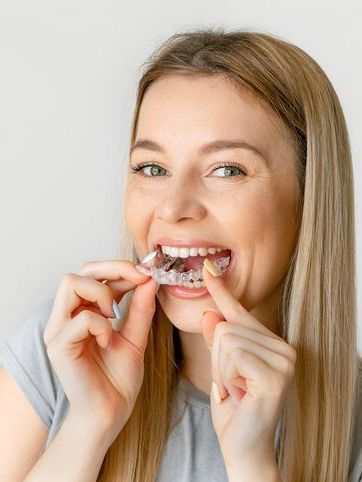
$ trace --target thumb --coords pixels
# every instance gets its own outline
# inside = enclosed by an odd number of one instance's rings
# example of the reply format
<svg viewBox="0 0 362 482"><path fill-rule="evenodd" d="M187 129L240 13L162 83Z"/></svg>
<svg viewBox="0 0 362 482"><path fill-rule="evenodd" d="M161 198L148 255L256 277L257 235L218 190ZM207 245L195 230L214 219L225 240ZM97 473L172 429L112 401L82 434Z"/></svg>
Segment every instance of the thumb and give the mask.
<svg viewBox="0 0 362 482"><path fill-rule="evenodd" d="M207 309L202 313L202 317L200 323L201 329L205 342L210 350L213 342L215 329L217 324L222 321L225 321L223 315L219 311L212 309Z"/></svg>

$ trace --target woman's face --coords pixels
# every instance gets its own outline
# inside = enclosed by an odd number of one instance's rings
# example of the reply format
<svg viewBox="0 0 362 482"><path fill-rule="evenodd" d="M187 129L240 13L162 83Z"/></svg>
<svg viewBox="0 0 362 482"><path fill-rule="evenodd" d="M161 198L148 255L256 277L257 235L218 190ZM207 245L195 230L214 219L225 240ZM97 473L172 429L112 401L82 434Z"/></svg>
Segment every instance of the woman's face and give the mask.
<svg viewBox="0 0 362 482"><path fill-rule="evenodd" d="M186 241L203 240L215 247L226 247L232 250L235 256L233 268L225 279L226 287L242 305L267 325L292 252L297 228L295 216L297 195L294 146L284 126L273 113L249 94L238 92L226 78L220 75L192 78L175 74L158 80L152 84L145 95L140 109L136 141L148 139L159 145L160 150L145 146L133 150L130 160L131 167L148 161L155 165L128 175L125 202L126 222L132 235L136 251L140 259L150 252L161 236ZM209 295L186 299L173 296L161 285L157 296L167 316L176 327L185 332L200 333L200 313L207 308L218 308ZM201 146L216 140L242 141L255 147L260 153L246 147L201 151ZM218 167L219 162L232 167Z"/></svg>

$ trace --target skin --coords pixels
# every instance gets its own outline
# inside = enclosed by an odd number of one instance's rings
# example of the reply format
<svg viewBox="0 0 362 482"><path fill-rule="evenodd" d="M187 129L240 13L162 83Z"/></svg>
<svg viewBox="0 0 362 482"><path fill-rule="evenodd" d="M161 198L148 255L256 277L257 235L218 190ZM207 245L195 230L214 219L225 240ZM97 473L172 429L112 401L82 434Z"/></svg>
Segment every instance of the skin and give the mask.
<svg viewBox="0 0 362 482"><path fill-rule="evenodd" d="M269 329L280 336L277 306L289 260L293 252L297 231L296 211L298 196L298 188L295 168L296 158L295 148L289 132L271 109L246 92L238 89L222 75L192 78L176 74L158 80L151 85L144 98L141 106L136 139L150 139L162 145L166 153L137 148L130 157L131 166L150 160L160 168L145 168L140 173L128 175L125 198L125 219L132 236L137 254L141 259L148 253L159 236L181 237L187 239L200 238L213 242L213 246L226 246L233 250L237 257L235 266L225 281L226 287L247 310ZM170 321L179 329L184 358L183 373L194 386L205 393L210 394L212 380L210 352L202 335L200 321L203 310L217 307L211 296L195 299L179 299L167 294L161 284L157 297ZM262 156L244 148L228 149L205 155L196 154L200 146L216 139L241 139L256 147ZM215 166L220 162L238 164L247 171L246 175L236 168L226 169Z"/></svg>

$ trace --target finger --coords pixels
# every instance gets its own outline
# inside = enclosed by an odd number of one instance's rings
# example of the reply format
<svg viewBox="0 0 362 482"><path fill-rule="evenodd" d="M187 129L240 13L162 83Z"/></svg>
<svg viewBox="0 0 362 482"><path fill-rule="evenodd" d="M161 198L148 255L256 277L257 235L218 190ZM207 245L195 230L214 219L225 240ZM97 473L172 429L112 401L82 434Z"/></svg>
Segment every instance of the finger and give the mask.
<svg viewBox="0 0 362 482"><path fill-rule="evenodd" d="M151 277L141 273L135 269L135 265L129 260L123 260L113 259L115 260L95 261L87 262L82 267L80 273L81 275L91 277L98 280L119 280L122 278L132 282L137 285L148 280Z"/></svg>
<svg viewBox="0 0 362 482"><path fill-rule="evenodd" d="M229 323L220 327L216 335L221 338L221 343L224 344L224 339L228 334L232 334L240 336L243 339L256 343L264 348L289 359L294 363L296 360L296 352L294 348L283 340L278 337L277 339L263 334L256 330L233 323Z"/></svg>
<svg viewBox="0 0 362 482"><path fill-rule="evenodd" d="M128 314L123 324L121 332L124 337L134 345L144 354L147 345L149 332L155 311L156 303L155 297L158 286L157 281L151 278L147 282L137 286L133 294L130 304Z"/></svg>
<svg viewBox="0 0 362 482"><path fill-rule="evenodd" d="M219 311L212 309L203 311L200 323L201 328L205 343L206 343L211 352L214 339L214 334L216 326L222 321L225 322L222 315ZM221 380L220 372L216 369L212 370L212 377L218 388L219 393L222 399L228 395L228 392ZM212 361L212 354L211 357L211 366L213 366ZM218 366L219 361L216 361L216 366Z"/></svg>
<svg viewBox="0 0 362 482"><path fill-rule="evenodd" d="M77 358L82 352L84 343L78 343L83 342L91 335L95 336L99 345L104 348L112 336L112 326L109 320L91 311L84 310L75 317L70 323L66 324L62 330L58 334L49 344L49 350L53 351L55 346L57 346L57 354L60 350L64 352L66 350L72 357Z"/></svg>
<svg viewBox="0 0 362 482"><path fill-rule="evenodd" d="M235 298L225 286L225 282L223 278L213 276L205 267L205 260L202 270L202 277L210 294L223 316L227 321L240 324L257 330L266 334L270 331L244 308L240 302Z"/></svg>
<svg viewBox="0 0 362 482"><path fill-rule="evenodd" d="M292 362L284 356L269 349L261 345L254 341L232 333L227 333L220 336L220 349L223 354L230 355L235 349L239 348L255 355L258 357L273 369L285 373L291 369Z"/></svg>
<svg viewBox="0 0 362 482"><path fill-rule="evenodd" d="M213 342L215 328L217 324L221 321L225 321L222 316L220 312L217 312L213 310L205 310L202 315L200 322L200 327L206 344L210 350Z"/></svg>
<svg viewBox="0 0 362 482"><path fill-rule="evenodd" d="M113 301L113 293L109 287L95 280L72 273L68 273L63 276L55 297L50 317L44 333L44 341L46 342L67 324L67 322L72 320L72 313L81 305L83 300L96 302L104 316L114 318L112 305Z"/></svg>
<svg viewBox="0 0 362 482"><path fill-rule="evenodd" d="M255 400L266 397L271 398L275 396L279 396L286 386L286 379L279 373L273 369L256 355L238 347L232 351L222 368L226 383L231 383L240 377L244 377L248 394Z"/></svg>
<svg viewBox="0 0 362 482"><path fill-rule="evenodd" d="M222 400L228 396L228 392L224 384L223 379L221 372L220 353L220 345L219 338L214 338L211 348L211 375L213 380L216 384L221 398ZM221 326L228 323L225 321L220 321L216 326L214 332L216 333Z"/></svg>
<svg viewBox="0 0 362 482"><path fill-rule="evenodd" d="M150 277L140 273L134 268L134 264L128 260L119 260L96 261L86 262L81 269L80 274L97 280L102 280L102 283L107 284L113 292L113 297L118 304L126 293L135 289L136 285L146 282Z"/></svg>
<svg viewBox="0 0 362 482"><path fill-rule="evenodd" d="M114 280L116 281L109 280L105 280L104 283L105 284L110 287L113 293L113 296L117 303L119 303L123 297L125 293L135 289L137 285L142 283L136 283L126 279L122 279L120 280ZM144 281L141 282L143 283Z"/></svg>

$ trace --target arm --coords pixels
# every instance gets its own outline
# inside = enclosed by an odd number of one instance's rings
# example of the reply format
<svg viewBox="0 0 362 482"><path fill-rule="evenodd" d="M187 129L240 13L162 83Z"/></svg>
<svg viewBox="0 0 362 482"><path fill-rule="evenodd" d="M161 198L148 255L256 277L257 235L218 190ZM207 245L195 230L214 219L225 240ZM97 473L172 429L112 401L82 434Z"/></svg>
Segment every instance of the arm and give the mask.
<svg viewBox="0 0 362 482"><path fill-rule="evenodd" d="M108 449L112 442L108 435L109 431L89 422L74 416L69 412L55 438L39 459L27 476L24 482L60 482L96 482L103 460Z"/></svg>
<svg viewBox="0 0 362 482"><path fill-rule="evenodd" d="M228 467L226 464L226 468L229 482L240 482L244 481L251 482L282 482L281 476L277 465L275 460L271 460L270 462L266 461L264 464L246 463L242 464L238 467Z"/></svg>

